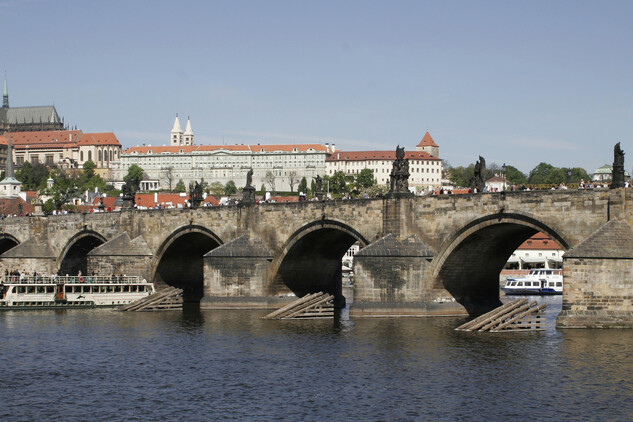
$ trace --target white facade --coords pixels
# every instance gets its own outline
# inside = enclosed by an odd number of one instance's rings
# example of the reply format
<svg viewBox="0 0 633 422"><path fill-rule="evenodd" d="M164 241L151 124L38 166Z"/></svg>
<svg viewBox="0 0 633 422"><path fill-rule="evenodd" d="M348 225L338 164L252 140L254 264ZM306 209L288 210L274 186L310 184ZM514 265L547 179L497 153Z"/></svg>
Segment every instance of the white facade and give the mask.
<svg viewBox="0 0 633 422"><path fill-rule="evenodd" d="M333 152L326 162L326 174L331 177L336 171L341 171L347 175L357 175L364 169L371 169L378 184L389 184L390 176L395 158L395 151L355 151L351 152ZM442 172L442 160L423 151L405 152L405 157L409 162L409 187L416 187L420 190L425 190L441 186Z"/></svg>
<svg viewBox="0 0 633 422"><path fill-rule="evenodd" d="M153 146L133 147L124 151L119 162L113 162L111 168L111 178L120 183L131 165L135 164L142 168L150 180L159 180L159 189L166 190L175 186L182 179L186 186L191 182L203 180L208 183L220 182L224 185L232 180L239 189L245 185L248 170L253 169L253 185L258 191L263 184L267 191L291 191L291 183L295 192L302 177L306 177L309 186L314 177L325 175L325 161L328 154L326 147L318 144L298 144L294 145L240 145L212 146L208 145L194 146Z"/></svg>
<svg viewBox="0 0 633 422"><path fill-rule="evenodd" d="M194 134L192 128L190 119L188 117L186 128L184 133L183 133L178 116L177 114L171 131L171 146L180 146L184 145L189 146L194 145Z"/></svg>

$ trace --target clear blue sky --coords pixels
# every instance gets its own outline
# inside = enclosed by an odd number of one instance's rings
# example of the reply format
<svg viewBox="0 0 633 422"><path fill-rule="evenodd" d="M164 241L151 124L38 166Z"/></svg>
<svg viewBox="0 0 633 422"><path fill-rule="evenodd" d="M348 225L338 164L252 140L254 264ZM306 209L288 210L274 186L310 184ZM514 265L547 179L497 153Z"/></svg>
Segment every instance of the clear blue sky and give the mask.
<svg viewBox="0 0 633 422"><path fill-rule="evenodd" d="M134 1L0 0L0 69L7 71L11 106L54 104L67 123L88 132L113 131L125 148L144 143L166 145L176 112L184 125L190 115L197 144L332 143L345 150L392 150L399 144L412 151L428 129L440 148L440 156L454 166L470 164L481 154L489 162L512 164L526 173L543 160L557 166L581 166L590 172L613 159L613 145L619 141L627 154L626 169L633 168L633 1L624 1L326 1Z"/></svg>

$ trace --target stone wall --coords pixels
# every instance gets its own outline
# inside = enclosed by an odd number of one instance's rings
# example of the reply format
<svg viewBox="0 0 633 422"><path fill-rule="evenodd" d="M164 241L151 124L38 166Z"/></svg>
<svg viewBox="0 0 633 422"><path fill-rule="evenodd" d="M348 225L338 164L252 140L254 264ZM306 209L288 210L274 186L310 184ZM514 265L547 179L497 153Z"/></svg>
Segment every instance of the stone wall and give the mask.
<svg viewBox="0 0 633 422"><path fill-rule="evenodd" d="M557 327L562 328L606 328L633 327L633 259L611 259L579 258L565 260L564 278L565 286L562 310L557 319Z"/></svg>

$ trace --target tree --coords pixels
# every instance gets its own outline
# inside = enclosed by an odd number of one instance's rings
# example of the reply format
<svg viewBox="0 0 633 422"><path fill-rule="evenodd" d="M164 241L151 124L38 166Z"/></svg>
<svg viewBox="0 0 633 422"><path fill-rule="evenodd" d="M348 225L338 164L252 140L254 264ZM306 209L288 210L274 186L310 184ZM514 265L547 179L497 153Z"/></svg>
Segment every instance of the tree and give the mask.
<svg viewBox="0 0 633 422"><path fill-rule="evenodd" d="M263 180L265 184L269 187L269 191L271 192L275 192L275 176L272 171L267 171L265 176Z"/></svg>
<svg viewBox="0 0 633 422"><path fill-rule="evenodd" d="M184 181L181 179L179 179L174 189L174 192L178 193L182 193L186 192L186 187Z"/></svg>
<svg viewBox="0 0 633 422"><path fill-rule="evenodd" d="M310 194L313 195L315 194L316 188L316 182L313 178L311 182Z"/></svg>
<svg viewBox="0 0 633 422"><path fill-rule="evenodd" d="M49 175L49 170L42 164L38 162L32 165L29 161L25 161L21 169L16 172L16 178L22 183L24 190L37 190L46 187L46 181Z"/></svg>
<svg viewBox="0 0 633 422"><path fill-rule="evenodd" d="M299 181L298 177L297 172L293 170L288 172L288 181L290 188L292 194L294 191L294 187Z"/></svg>
<svg viewBox="0 0 633 422"><path fill-rule="evenodd" d="M55 209L60 210L71 198L76 197L81 193L77 179L68 175L58 169L57 171L52 171L51 176L53 180L53 184L50 189L46 189L46 193L52 196L52 201Z"/></svg>
<svg viewBox="0 0 633 422"><path fill-rule="evenodd" d="M516 168L510 165L506 165L505 177L511 185L521 185L527 183L527 178L525 174L520 171Z"/></svg>
<svg viewBox="0 0 633 422"><path fill-rule="evenodd" d="M324 178L324 182L329 180L329 188L330 192L337 194L348 192L346 187L348 179L343 171L337 171L331 177L325 176Z"/></svg>
<svg viewBox="0 0 633 422"><path fill-rule="evenodd" d="M559 184L564 183L566 178L564 170L553 166L547 163L541 162L529 173L528 183L533 184Z"/></svg>
<svg viewBox="0 0 633 422"><path fill-rule="evenodd" d="M264 184L262 184L260 190L260 195L263 196L266 194L266 188Z"/></svg>
<svg viewBox="0 0 633 422"><path fill-rule="evenodd" d="M303 193L307 195L307 181L306 177L302 177L298 187L298 191Z"/></svg>
<svg viewBox="0 0 633 422"><path fill-rule="evenodd" d="M166 182L168 186L168 191L172 193L172 187L175 179L174 168L173 166L168 166L170 167L163 168L163 178Z"/></svg>
<svg viewBox="0 0 633 422"><path fill-rule="evenodd" d="M474 164L471 164L467 167L460 166L456 167L453 167L448 170L448 177L451 182L454 186L461 187L466 187L470 185L470 181L474 174Z"/></svg>
<svg viewBox="0 0 633 422"><path fill-rule="evenodd" d="M216 196L220 196L224 194L224 191L225 187L219 182L218 181L211 183L209 186L209 191L212 195Z"/></svg>
<svg viewBox="0 0 633 422"><path fill-rule="evenodd" d="M232 195L236 193L237 192L237 188L235 183L233 180L229 180L226 184L224 188L224 193L227 195Z"/></svg>
<svg viewBox="0 0 633 422"><path fill-rule="evenodd" d="M126 183L130 182L134 188L134 192L139 191L140 184L143 178L144 172L142 168L135 164L134 164L129 167L127 175L123 179Z"/></svg>
<svg viewBox="0 0 633 422"><path fill-rule="evenodd" d="M360 190L368 188L374 185L376 182L373 171L367 168L360 171L360 172L356 177L356 185Z"/></svg>
<svg viewBox="0 0 633 422"><path fill-rule="evenodd" d="M95 163L88 159L83 165L83 169L78 182L78 187L82 190L93 190L98 187L99 191L104 191L106 188L106 183L100 175L96 174L94 170L96 167Z"/></svg>

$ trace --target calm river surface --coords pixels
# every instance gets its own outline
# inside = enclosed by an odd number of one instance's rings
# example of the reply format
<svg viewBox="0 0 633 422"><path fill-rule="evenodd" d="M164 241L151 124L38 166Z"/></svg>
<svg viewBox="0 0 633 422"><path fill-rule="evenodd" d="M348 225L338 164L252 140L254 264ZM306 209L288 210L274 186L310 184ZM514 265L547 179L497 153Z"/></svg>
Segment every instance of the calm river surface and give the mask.
<svg viewBox="0 0 633 422"><path fill-rule="evenodd" d="M554 330L554 319L560 308L560 298L547 298L548 329L544 332L522 333L470 333L453 331L465 318L406 318L300 321L263 321L264 311L201 311L190 308L183 312L123 313L107 310L28 311L0 313L0 421L59 421L72 420L129 421L284 420L297 421L442 420L489 421L560 420L633 421L633 330Z"/></svg>

